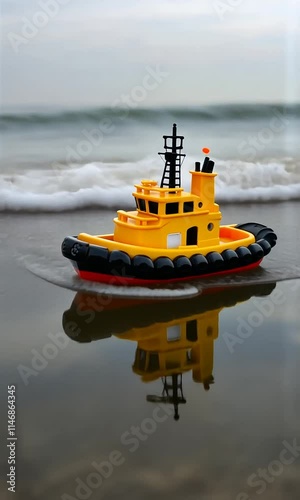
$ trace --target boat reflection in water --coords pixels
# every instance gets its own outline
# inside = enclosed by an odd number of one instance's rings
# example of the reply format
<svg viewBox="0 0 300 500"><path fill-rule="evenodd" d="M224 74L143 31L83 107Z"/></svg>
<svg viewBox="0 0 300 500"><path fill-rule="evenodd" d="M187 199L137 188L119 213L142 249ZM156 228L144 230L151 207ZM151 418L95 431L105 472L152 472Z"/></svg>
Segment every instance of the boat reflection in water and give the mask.
<svg viewBox="0 0 300 500"><path fill-rule="evenodd" d="M214 343L219 334L219 315L223 308L230 307L248 300L253 296L268 296L277 285L272 283L244 287L240 286L216 291L192 298L176 300L152 300L104 298L96 295L77 293L70 308L63 315L63 327L66 334L74 341L84 343L108 338L114 336L120 339L138 342L132 368L134 373L140 376L143 382L151 382L161 378L163 387L161 396L148 395L147 400L151 402L172 404L174 408L174 419L179 420L179 405L187 403L183 395L182 374L191 371L194 383L202 383L205 390L209 390L214 381L213 373Z"/></svg>

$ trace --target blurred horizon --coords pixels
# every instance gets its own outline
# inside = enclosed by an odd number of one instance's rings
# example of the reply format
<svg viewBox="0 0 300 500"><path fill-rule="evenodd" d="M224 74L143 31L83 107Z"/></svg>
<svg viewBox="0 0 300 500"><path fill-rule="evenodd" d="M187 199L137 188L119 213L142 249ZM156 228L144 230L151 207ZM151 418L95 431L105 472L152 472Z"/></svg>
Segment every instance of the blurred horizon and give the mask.
<svg viewBox="0 0 300 500"><path fill-rule="evenodd" d="M137 113L142 113L143 111L158 112L162 111L169 112L199 112L207 110L238 109L251 110L261 107L271 111L278 108L292 110L300 107L300 97L297 101L291 102L279 101L275 102L259 101L248 102L244 101L238 102L239 101L197 104L172 103L164 105L155 104L147 105L146 103L142 106L132 108L123 106L114 107L108 103L104 104L84 104L78 105L71 103L53 103L49 104L43 103L3 104L0 107L0 116L9 115L16 115L25 113L32 114L45 114L84 113L113 110L111 111L116 113L128 110L128 114Z"/></svg>

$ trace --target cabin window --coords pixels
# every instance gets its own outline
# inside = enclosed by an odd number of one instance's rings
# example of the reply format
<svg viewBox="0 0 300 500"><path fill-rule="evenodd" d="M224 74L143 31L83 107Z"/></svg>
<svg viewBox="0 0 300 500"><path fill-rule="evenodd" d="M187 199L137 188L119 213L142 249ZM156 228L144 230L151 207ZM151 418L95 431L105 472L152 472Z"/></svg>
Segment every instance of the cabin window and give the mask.
<svg viewBox="0 0 300 500"><path fill-rule="evenodd" d="M178 248L181 244L181 233L171 233L167 235L167 248Z"/></svg>
<svg viewBox="0 0 300 500"><path fill-rule="evenodd" d="M179 211L179 203L174 202L172 203L167 203L166 206L166 213L167 215L172 214L177 214Z"/></svg>
<svg viewBox="0 0 300 500"><path fill-rule="evenodd" d="M184 202L183 209L183 210L185 213L189 212L193 212L194 210L194 202L190 201L186 201L188 202Z"/></svg>
<svg viewBox="0 0 300 500"><path fill-rule="evenodd" d="M137 199L137 203L139 210L144 211L146 211L146 203L144 199Z"/></svg>
<svg viewBox="0 0 300 500"><path fill-rule="evenodd" d="M145 370L146 364L146 354L144 350L142 350L138 349L137 352L136 358L137 366L140 370Z"/></svg>
<svg viewBox="0 0 300 500"><path fill-rule="evenodd" d="M198 340L197 325L197 320L194 319L194 320L187 321L186 326L186 339L191 342L194 342Z"/></svg>
<svg viewBox="0 0 300 500"><path fill-rule="evenodd" d="M180 340L181 336L181 330L180 325L172 325L174 326L167 327L167 341L170 342L176 341Z"/></svg>
<svg viewBox="0 0 300 500"><path fill-rule="evenodd" d="M154 372L158 370L159 370L159 357L157 353L150 353L149 356L148 372Z"/></svg>
<svg viewBox="0 0 300 500"><path fill-rule="evenodd" d="M158 214L158 204L157 202L149 201L149 212L153 214Z"/></svg>

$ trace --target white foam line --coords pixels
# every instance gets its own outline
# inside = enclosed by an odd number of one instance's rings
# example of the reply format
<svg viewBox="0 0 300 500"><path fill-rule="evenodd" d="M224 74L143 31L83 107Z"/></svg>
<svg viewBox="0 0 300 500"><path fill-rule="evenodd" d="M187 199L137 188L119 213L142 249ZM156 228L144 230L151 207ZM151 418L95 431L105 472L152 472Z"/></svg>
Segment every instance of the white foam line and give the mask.
<svg viewBox="0 0 300 500"><path fill-rule="evenodd" d="M47 267L36 261L36 256L19 256L19 262L30 272L34 275L46 281L62 288L77 291L100 294L108 296L121 297L146 298L164 298L168 299L172 298L177 299L181 298L192 297L200 293L201 288L188 284L183 285L179 288L156 288L125 286L108 285L84 280L82 280L74 275L70 266L63 266L59 260L57 266L53 268L53 260L51 263L51 267ZM29 261L34 257L34 262Z"/></svg>
<svg viewBox="0 0 300 500"><path fill-rule="evenodd" d="M160 180L162 171L161 165L156 159L146 158L137 162L108 164L99 162L78 166L71 165L59 170L28 170L21 173L11 175L5 174L0 174L0 211L6 211L57 212L91 207L114 208L130 208L135 204L131 195L135 183L140 181L142 177ZM254 201L258 202L294 200L300 199L300 165L287 159L280 162L272 161L264 163L254 163L235 160L231 161L216 161L216 170L218 174L216 181L217 200L221 202L241 202ZM189 165L183 168L183 187L189 191L190 183L189 169L193 169L193 158L189 158Z"/></svg>

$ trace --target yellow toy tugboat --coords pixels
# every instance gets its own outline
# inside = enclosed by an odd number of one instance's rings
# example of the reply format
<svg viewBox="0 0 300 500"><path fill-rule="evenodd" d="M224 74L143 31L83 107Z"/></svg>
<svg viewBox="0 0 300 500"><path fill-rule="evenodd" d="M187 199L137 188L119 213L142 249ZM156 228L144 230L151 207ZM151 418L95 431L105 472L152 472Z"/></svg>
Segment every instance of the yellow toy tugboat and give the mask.
<svg viewBox="0 0 300 500"><path fill-rule="evenodd" d="M277 237L273 230L261 224L249 222L244 224L220 226L222 215L215 201L215 184L214 162L206 155L201 168L200 162L195 162L195 170L191 172L191 192L185 192L181 185L181 167L185 156L182 152L184 136L177 136L177 127L174 123L172 136L163 136L165 153L158 153L164 157L165 165L160 187L154 180L142 180L140 184L135 185L136 190L133 194L136 204L136 210L127 212L119 210L114 221L115 227L114 234L92 235L81 233L75 237L65 237L62 246L62 252L65 257L71 260L77 273L82 279L120 285L147 285L201 278L223 273L235 273L257 267L276 243ZM208 154L210 149L204 148L203 152Z"/></svg>

